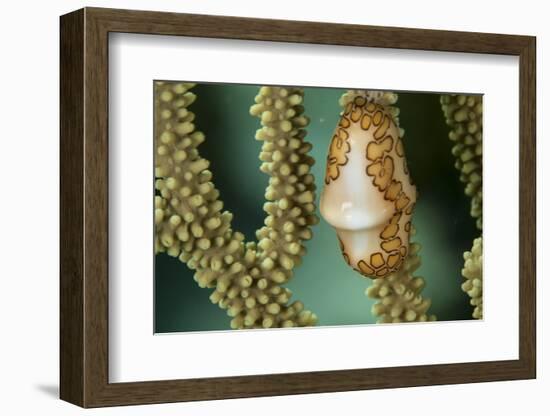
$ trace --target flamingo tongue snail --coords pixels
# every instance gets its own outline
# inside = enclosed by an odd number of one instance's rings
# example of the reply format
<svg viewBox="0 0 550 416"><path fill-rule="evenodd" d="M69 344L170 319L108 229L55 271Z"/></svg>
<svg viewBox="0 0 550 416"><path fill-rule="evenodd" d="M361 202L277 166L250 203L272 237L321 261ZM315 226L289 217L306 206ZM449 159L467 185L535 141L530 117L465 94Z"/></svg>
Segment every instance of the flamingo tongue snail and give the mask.
<svg viewBox="0 0 550 416"><path fill-rule="evenodd" d="M409 251L409 239L411 228L411 218L417 197L417 192L408 170L403 145L396 122L387 108L366 95L356 97L345 106L329 147L324 187L320 204L321 213L325 220L335 228L345 261L362 275L372 278L385 277L400 269Z"/></svg>

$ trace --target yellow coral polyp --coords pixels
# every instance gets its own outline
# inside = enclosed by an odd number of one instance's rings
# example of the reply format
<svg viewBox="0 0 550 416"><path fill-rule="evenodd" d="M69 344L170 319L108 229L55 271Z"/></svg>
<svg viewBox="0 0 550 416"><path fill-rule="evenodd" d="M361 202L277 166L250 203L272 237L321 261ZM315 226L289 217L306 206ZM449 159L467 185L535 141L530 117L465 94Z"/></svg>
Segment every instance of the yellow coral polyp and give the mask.
<svg viewBox="0 0 550 416"><path fill-rule="evenodd" d="M483 272L482 238L480 237L474 240L472 250L464 253L464 267L462 270L462 276L466 279L461 286L463 291L470 296L470 303L474 308L472 316L476 319L483 319Z"/></svg>
<svg viewBox="0 0 550 416"><path fill-rule="evenodd" d="M156 252L164 252L179 259L195 271L194 278L200 287L213 289L209 299L225 310L231 318L230 327L236 329L305 326L314 325L318 319L315 314L304 309L304 305L298 301L290 303L291 291L281 286L291 278L293 269L300 264L301 258L306 252L302 242L312 237L311 226L318 222L315 212L315 184L310 168L315 161L307 154L312 146L304 141L308 119L303 114L303 91L297 88L261 87L250 112L261 119L262 128L257 131L256 138L264 142L260 158L263 162L261 170L270 176L269 184L266 190L265 226L256 232L258 242L245 242L243 234L231 229L232 214L223 210L223 202L218 199L219 193L212 182L212 174L208 169L209 162L201 157L197 148L206 138L201 132L195 131L194 114L187 108L197 97L190 91L194 83L155 82L156 113L155 136L156 152L155 165L157 194L155 201Z"/></svg>

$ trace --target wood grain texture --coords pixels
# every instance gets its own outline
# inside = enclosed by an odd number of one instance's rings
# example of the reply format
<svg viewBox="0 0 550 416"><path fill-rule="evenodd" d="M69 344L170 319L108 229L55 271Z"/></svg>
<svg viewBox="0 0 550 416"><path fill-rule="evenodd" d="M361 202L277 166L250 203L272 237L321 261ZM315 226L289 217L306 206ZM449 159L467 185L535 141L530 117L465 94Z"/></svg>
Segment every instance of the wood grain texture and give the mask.
<svg viewBox="0 0 550 416"><path fill-rule="evenodd" d="M519 217L520 249L519 268L519 337L520 341L519 350L520 359L529 374L529 378L536 378L536 42L535 38L531 38L531 42L523 49L520 55L520 110L519 137L520 167L519 194L520 198Z"/></svg>
<svg viewBox="0 0 550 416"><path fill-rule="evenodd" d="M86 337L84 356L86 367L84 391L86 408L97 401L108 379L108 216L108 32L102 28L102 22L85 10L85 49L84 54L86 65L84 69L85 89L84 96L85 104L84 155L85 166L84 177L85 192L84 203L85 257L84 255L85 320L84 325Z"/></svg>
<svg viewBox="0 0 550 416"><path fill-rule="evenodd" d="M215 38L321 44L402 49L433 50L456 52L466 52L496 54L518 54L529 42L530 37L524 36L466 32L370 26L351 24L333 24L321 22L311 22L187 14L160 12L119 10L115 9L87 8L87 13L100 21L106 30L114 32L137 33Z"/></svg>
<svg viewBox="0 0 550 416"><path fill-rule="evenodd" d="M83 278L84 233L83 224L83 198L84 192L83 175L84 165L83 152L84 124L83 101L84 83L83 75L84 61L84 12L80 10L61 19L60 26L61 33L60 40L60 179L60 398L79 405L84 405L83 379L85 372L82 352L84 347L84 320L83 307L84 301Z"/></svg>
<svg viewBox="0 0 550 416"><path fill-rule="evenodd" d="M535 291L535 37L350 25L106 9L86 8L61 17L61 312L61 398L77 405L91 407L341 391L534 378L536 373ZM520 268L519 272L520 340L518 360L284 374L126 383L108 383L108 81L108 32L117 32L354 46L515 55L520 57Z"/></svg>

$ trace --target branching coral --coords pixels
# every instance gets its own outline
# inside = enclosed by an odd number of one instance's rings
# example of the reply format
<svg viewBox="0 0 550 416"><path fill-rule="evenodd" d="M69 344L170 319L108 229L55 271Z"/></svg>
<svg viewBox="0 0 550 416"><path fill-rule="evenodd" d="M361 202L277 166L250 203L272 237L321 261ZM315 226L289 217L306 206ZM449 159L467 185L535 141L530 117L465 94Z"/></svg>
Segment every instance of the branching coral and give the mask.
<svg viewBox="0 0 550 416"><path fill-rule="evenodd" d="M471 197L471 215L475 218L478 229L482 230L482 96L450 95L441 95L441 102L447 124L451 127L449 138L455 143L452 152L456 159L455 166L460 172L460 180L466 184L465 193Z"/></svg>
<svg viewBox="0 0 550 416"><path fill-rule="evenodd" d="M441 104L447 123L451 128L449 138L456 143L451 151L456 158L455 166L460 172L460 180L466 184L465 193L471 197L471 214L476 220L477 229L482 230L482 121L483 109L481 96L451 95L441 95ZM482 242L481 237L474 241L472 251L464 253L465 264L461 274L468 280L462 284L462 288L471 298L470 303L474 306L473 317L481 320L483 316L482 301Z"/></svg>
<svg viewBox="0 0 550 416"><path fill-rule="evenodd" d="M315 213L315 183L310 168L315 161L307 154L312 145L304 141L308 120L303 114L303 91L295 88L261 87L250 113L261 118L262 127L255 137L264 142L260 156L262 161L261 170L270 176L264 209L267 214L264 227L257 231L258 242L245 242L243 234L231 229L232 214L223 210L223 204L213 183L208 161L200 156L197 147L206 139L202 133L194 129L194 114L187 109L196 97L190 90L195 84L166 82L156 82L155 86L156 114L155 138L156 148L156 188L159 193L155 198L156 250L177 257L195 271L194 278L201 287L214 289L209 299L227 311L233 328L258 328L302 326L314 325L318 318L298 301L290 303L291 291L281 286L288 281L305 252L303 241L312 238L311 226L318 222Z"/></svg>
<svg viewBox="0 0 550 416"><path fill-rule="evenodd" d="M483 301L482 294L483 290L482 269L483 262L482 253L482 239L481 237L474 240L472 250L464 253L464 258L465 262L462 271L462 275L466 280L462 285L462 290L468 294L471 297L470 304L474 306L473 317L477 319L482 319L483 315Z"/></svg>
<svg viewBox="0 0 550 416"><path fill-rule="evenodd" d="M372 308L372 314L378 317L378 323L414 322L435 321L436 319L435 315L428 314L428 310L431 304L431 300L422 298L421 292L426 284L423 277L413 276L414 272L420 267L421 260L418 254L421 248L420 244L416 242L411 242L409 253L401 269L384 278L375 279L373 283L366 291L366 295L371 298L379 300ZM414 227L411 233L414 234Z"/></svg>
<svg viewBox="0 0 550 416"><path fill-rule="evenodd" d="M421 260L418 254L420 250L420 243L412 242L409 247L409 251L401 269L382 278L374 279L373 283L366 291L366 295L377 300L372 309L372 313L378 318L378 323L432 321L436 319L435 315L428 314L428 310L431 304L431 300L423 298L421 293L425 285L424 278L412 275L420 266ZM340 105L344 107L358 96L364 97L368 100L384 106L391 115L399 129L400 140L404 135L404 131L399 125L399 109L393 105L398 101L398 95L392 92L359 90L349 90L340 98ZM411 227L411 235L415 234L414 227Z"/></svg>

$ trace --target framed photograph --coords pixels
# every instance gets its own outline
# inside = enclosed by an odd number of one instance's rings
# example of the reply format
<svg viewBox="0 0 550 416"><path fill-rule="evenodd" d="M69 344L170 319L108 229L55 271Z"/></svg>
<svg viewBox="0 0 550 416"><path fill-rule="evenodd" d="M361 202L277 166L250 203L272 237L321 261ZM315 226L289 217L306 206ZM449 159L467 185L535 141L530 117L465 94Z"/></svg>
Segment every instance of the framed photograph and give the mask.
<svg viewBox="0 0 550 416"><path fill-rule="evenodd" d="M535 37L92 8L84 8L61 17L61 139L60 398L83 407L94 407L536 378L535 287L535 113Z"/></svg>

